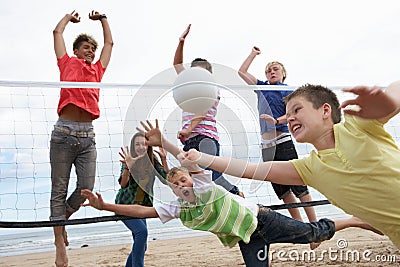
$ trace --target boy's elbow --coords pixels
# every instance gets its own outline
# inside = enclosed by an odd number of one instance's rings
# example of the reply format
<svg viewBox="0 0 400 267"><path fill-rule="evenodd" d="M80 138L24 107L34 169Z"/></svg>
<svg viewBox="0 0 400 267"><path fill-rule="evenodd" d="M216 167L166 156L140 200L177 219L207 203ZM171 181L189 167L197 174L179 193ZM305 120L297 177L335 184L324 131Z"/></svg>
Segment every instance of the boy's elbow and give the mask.
<svg viewBox="0 0 400 267"><path fill-rule="evenodd" d="M114 45L114 43L112 39L108 41L105 41L104 45L109 45L107 46L113 47Z"/></svg>
<svg viewBox="0 0 400 267"><path fill-rule="evenodd" d="M62 32L58 29L57 28L53 30L53 36L60 35L62 35Z"/></svg>

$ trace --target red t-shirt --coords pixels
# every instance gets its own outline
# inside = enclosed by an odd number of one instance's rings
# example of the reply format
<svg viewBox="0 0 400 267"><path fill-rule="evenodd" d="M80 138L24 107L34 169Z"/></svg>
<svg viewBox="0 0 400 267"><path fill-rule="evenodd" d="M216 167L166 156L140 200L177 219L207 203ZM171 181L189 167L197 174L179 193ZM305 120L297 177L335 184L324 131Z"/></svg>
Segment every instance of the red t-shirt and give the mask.
<svg viewBox="0 0 400 267"><path fill-rule="evenodd" d="M94 64L87 65L84 60L76 57L69 57L67 53L61 58L56 60L60 71L60 81L77 82L100 82L106 69L102 67L100 60L99 60ZM60 98L57 111L58 115L60 115L63 108L68 104L72 104L83 109L92 114L92 120L96 119L100 116L100 112L98 104L100 88L62 88L60 94Z"/></svg>

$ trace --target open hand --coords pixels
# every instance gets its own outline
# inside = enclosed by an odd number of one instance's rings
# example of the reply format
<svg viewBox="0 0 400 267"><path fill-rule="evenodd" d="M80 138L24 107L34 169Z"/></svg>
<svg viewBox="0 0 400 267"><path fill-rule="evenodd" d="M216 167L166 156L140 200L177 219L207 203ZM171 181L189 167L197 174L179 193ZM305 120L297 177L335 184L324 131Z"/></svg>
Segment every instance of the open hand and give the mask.
<svg viewBox="0 0 400 267"><path fill-rule="evenodd" d="M139 159L148 154L146 154L146 153L142 155L138 155L137 157L132 157L130 153L129 147L127 145L126 148L121 147L121 152L119 152L119 154L121 157L120 162L124 163L128 168L128 169L132 168L132 167L136 162Z"/></svg>
<svg viewBox="0 0 400 267"><path fill-rule="evenodd" d="M87 203L83 203L82 206L91 206L99 210L103 210L104 202L100 193L96 192L96 194L95 194L91 191L87 189L83 189L82 191L81 189L81 195L86 198L89 202Z"/></svg>
<svg viewBox="0 0 400 267"><path fill-rule="evenodd" d="M159 155L161 159L166 159L167 153L167 152L164 148L160 147L159 148L158 150L152 150Z"/></svg>
<svg viewBox="0 0 400 267"><path fill-rule="evenodd" d="M162 136L161 132L159 128L158 119L155 120L156 125L155 129L154 127L149 120L146 120L146 123L145 123L141 121L140 124L143 126L144 130L137 127L136 129L145 136L146 140L148 141L148 145L151 146L157 146L161 147L162 145Z"/></svg>
<svg viewBox="0 0 400 267"><path fill-rule="evenodd" d="M342 103L340 107L344 109L343 111L344 113L357 116L368 119L380 119L388 116L393 113L397 110L397 104L394 99L393 99L380 88L376 86L371 88L364 86L357 86L352 88L342 90L345 92L349 92L353 93L358 96L354 99L347 100ZM358 110L349 109L345 109L348 105L355 105L360 106Z"/></svg>
<svg viewBox="0 0 400 267"><path fill-rule="evenodd" d="M182 34L179 39L182 43L183 41L184 43L185 39L189 33L190 31L191 25L190 23Z"/></svg>

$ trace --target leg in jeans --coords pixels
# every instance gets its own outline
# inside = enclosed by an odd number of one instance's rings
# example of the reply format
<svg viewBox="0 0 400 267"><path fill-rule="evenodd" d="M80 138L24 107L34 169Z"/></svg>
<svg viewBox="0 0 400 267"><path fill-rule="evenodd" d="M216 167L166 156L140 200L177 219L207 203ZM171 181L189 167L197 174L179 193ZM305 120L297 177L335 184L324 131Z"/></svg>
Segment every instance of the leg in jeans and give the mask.
<svg viewBox="0 0 400 267"><path fill-rule="evenodd" d="M84 200L80 195L80 190L84 188L93 189L95 177L96 161L96 150L94 138L78 138L65 133L53 130L50 145L50 158L51 168L52 186L51 201L50 199L51 213L50 220L64 220L69 218L75 211L79 209L80 205ZM67 235L64 226L53 226L55 239L56 251L56 266L68 266L68 261L65 246L68 245ZM56 126L74 130L78 130L86 132L93 131L93 127L91 123L79 123L68 121L58 120ZM69 181L72 164L75 165L77 176L77 188L67 201L66 200ZM83 129L76 129L79 127L83 127ZM76 197L79 193L79 198Z"/></svg>
<svg viewBox="0 0 400 267"><path fill-rule="evenodd" d="M148 232L147 228L146 219L131 219L129 220L123 220L123 222L126 226L132 232L133 242L132 250L128 257L126 263L126 267L144 267L144 258L145 252L147 248L147 240Z"/></svg>
<svg viewBox="0 0 400 267"><path fill-rule="evenodd" d="M266 243L264 239L257 234L253 234L251 237L250 242L247 244L242 241L243 240L239 241L239 246L245 263L246 267L269 267L269 244Z"/></svg>
<svg viewBox="0 0 400 267"><path fill-rule="evenodd" d="M50 153L51 175L52 186L50 203L51 211L50 220L66 220L66 202L67 192L70 176L71 168L75 158L74 145L74 141L69 135L54 131L52 133L50 144ZM68 245L68 241L64 238L65 228L64 226L55 226L53 228L55 241L54 243L56 247L56 266L68 266L68 260L65 246Z"/></svg>
<svg viewBox="0 0 400 267"><path fill-rule="evenodd" d="M95 181L96 165L97 152L94 138L85 137L87 138L77 138L79 148L75 162L75 166L77 179L76 187L74 191L70 196L67 201L67 211L71 212L71 214L77 211L85 200L81 195L81 190L86 189L93 190L94 185Z"/></svg>
<svg viewBox="0 0 400 267"><path fill-rule="evenodd" d="M298 221L266 208L260 208L258 216L258 225L256 230L252 235L249 243L239 242L240 247L247 266L268 266L268 261L269 245L273 243L297 243L304 244L314 242L320 242L331 238L335 232L335 224L333 221L326 219L321 219L319 222L305 223ZM350 225L346 223L345 227L349 227Z"/></svg>

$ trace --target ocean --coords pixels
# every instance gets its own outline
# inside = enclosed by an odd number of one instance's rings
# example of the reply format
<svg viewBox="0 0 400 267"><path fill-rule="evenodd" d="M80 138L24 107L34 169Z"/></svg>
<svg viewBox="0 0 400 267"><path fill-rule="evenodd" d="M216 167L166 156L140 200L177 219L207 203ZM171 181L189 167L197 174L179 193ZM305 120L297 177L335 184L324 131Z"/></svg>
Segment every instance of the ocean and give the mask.
<svg viewBox="0 0 400 267"><path fill-rule="evenodd" d="M68 238L70 243L69 248L73 249L85 246L94 247L99 246L125 244L133 243L131 233L121 221L116 222L104 222L95 224L77 225L67 226ZM54 250L54 240L52 227L40 228L20 230L21 229L9 229L0 234L0 257L50 251ZM180 237L187 237L208 234L204 232L190 230L182 225L179 220L174 220L164 225L157 219L148 219L147 221L149 232L148 241L157 240L170 239Z"/></svg>
<svg viewBox="0 0 400 267"><path fill-rule="evenodd" d="M74 249L84 246L92 247L125 244L132 244L132 238L131 233L121 221L113 221L111 222L105 222L90 224L66 226L68 237L70 243L69 248ZM1 229L0 234L0 257L50 251L54 250L54 241L53 232L51 227L46 227L42 228L16 229ZM148 230L149 232L148 241L181 238L203 235L211 235L211 233L192 230L185 227L181 224L180 220L173 220L163 224L157 219L147 219ZM344 212L332 205L324 205L320 206L315 206L315 208L318 218L327 217L333 219L343 218L347 216ZM279 210L279 212L289 216L288 210ZM303 209L300 209L302 216L306 219Z"/></svg>

